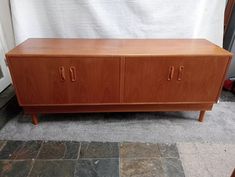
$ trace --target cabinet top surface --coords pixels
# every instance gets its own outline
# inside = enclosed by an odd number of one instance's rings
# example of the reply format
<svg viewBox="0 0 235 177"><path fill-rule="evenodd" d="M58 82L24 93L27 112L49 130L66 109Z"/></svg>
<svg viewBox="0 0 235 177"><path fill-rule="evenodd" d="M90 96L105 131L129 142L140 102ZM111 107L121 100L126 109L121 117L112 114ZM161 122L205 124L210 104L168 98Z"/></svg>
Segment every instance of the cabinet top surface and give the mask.
<svg viewBox="0 0 235 177"><path fill-rule="evenodd" d="M38 38L30 38L13 49L7 53L7 56L15 56L19 57L24 56L48 56L61 57L84 56L149 56L190 56L188 55L197 56L201 56L205 55L210 56L231 56L231 53L216 45L206 40L202 39L72 39Z"/></svg>

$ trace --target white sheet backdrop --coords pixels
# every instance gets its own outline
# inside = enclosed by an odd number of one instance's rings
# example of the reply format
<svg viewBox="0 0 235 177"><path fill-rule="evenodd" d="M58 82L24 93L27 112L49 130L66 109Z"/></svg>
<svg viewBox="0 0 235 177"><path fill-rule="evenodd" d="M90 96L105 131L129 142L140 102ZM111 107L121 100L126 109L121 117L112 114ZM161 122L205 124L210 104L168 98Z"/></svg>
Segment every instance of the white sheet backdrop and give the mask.
<svg viewBox="0 0 235 177"><path fill-rule="evenodd" d="M9 5L9 1L7 0L0 0L0 64L1 70L3 73L3 78L0 78L0 92L6 88L11 82L10 74L5 62L4 63L5 53L7 52L15 46L14 36L12 27L10 10Z"/></svg>
<svg viewBox="0 0 235 177"><path fill-rule="evenodd" d="M21 42L30 37L51 37L86 38L205 38L221 46L223 35L223 23L225 3L226 0L11 0L11 5L13 21L16 43Z"/></svg>

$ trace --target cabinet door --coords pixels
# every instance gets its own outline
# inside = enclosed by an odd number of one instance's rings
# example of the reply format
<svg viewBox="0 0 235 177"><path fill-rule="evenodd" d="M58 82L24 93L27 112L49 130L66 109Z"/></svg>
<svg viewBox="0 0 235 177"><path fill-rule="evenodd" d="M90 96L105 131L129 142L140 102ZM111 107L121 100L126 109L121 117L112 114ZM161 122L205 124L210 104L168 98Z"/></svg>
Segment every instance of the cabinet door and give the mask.
<svg viewBox="0 0 235 177"><path fill-rule="evenodd" d="M120 100L120 58L111 57L109 58L88 58L74 59L70 59L69 68L71 82L70 83L70 101L73 103L118 103ZM75 79L72 80L71 73L75 72Z"/></svg>
<svg viewBox="0 0 235 177"><path fill-rule="evenodd" d="M119 58L11 58L9 61L11 73L12 74L17 93L18 98L21 105L29 105L38 104L42 105L59 104L99 103L108 103L119 102Z"/></svg>
<svg viewBox="0 0 235 177"><path fill-rule="evenodd" d="M216 57L164 57L155 58L153 57L140 58L130 57L125 59L125 85L124 98L125 102L215 102L217 98L227 66L228 58Z"/></svg>

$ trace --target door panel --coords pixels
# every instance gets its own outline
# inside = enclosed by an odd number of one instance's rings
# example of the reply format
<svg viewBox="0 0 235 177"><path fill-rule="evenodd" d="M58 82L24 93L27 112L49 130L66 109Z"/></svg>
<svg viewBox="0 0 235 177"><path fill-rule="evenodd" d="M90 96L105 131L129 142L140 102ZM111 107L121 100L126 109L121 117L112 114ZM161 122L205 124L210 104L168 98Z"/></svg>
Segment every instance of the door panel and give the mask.
<svg viewBox="0 0 235 177"><path fill-rule="evenodd" d="M144 58L138 57L127 57L125 63L125 94L124 98L125 102L203 102L215 102L219 91L224 74L227 65L228 59L217 57L189 57L185 58L179 57L163 57L159 58L149 57Z"/></svg>
<svg viewBox="0 0 235 177"><path fill-rule="evenodd" d="M62 81L59 68L62 67L66 68L68 65L67 61L64 59L39 58L11 58L7 61L9 61L11 74L13 79L13 83L16 89L18 96L19 101L21 105L28 104L51 104L69 103L69 86L67 81ZM64 77L68 78L68 73L66 72Z"/></svg>
<svg viewBox="0 0 235 177"><path fill-rule="evenodd" d="M30 104L66 104L89 103L98 103L119 102L119 59L117 58L112 59L104 58L31 58L11 58L9 60L11 67L11 71L21 105Z"/></svg>
<svg viewBox="0 0 235 177"><path fill-rule="evenodd" d="M109 57L111 58L97 58L70 59L70 77L71 81L69 86L71 94L70 97L70 101L73 103L118 103L120 100L120 78L119 74L120 70L120 58ZM71 74L72 71L76 74ZM75 77L72 76L75 75Z"/></svg>

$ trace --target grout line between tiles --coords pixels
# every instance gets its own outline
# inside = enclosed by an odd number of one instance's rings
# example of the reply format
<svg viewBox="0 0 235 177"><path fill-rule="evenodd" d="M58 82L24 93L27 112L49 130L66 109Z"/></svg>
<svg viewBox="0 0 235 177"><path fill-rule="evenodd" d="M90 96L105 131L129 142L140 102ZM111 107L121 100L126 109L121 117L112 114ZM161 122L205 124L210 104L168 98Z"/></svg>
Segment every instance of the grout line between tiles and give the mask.
<svg viewBox="0 0 235 177"><path fill-rule="evenodd" d="M32 170L34 166L35 160L32 159L31 162L32 160L31 165L31 167L28 173L27 177L29 177L29 175L30 175Z"/></svg>
<svg viewBox="0 0 235 177"><path fill-rule="evenodd" d="M17 160L9 159L1 159L0 161L28 161L32 160L37 161L77 161L77 159L15 159ZM116 160L120 158L84 158L82 159L78 159L81 160L107 160L105 159L110 160Z"/></svg>
<svg viewBox="0 0 235 177"><path fill-rule="evenodd" d="M2 146L1 145L0 151L4 148L7 143L7 139L6 142L5 140Z"/></svg>
<svg viewBox="0 0 235 177"><path fill-rule="evenodd" d="M44 141L42 141L41 145L35 158L36 159L37 159L39 155L44 144Z"/></svg>
<svg viewBox="0 0 235 177"><path fill-rule="evenodd" d="M119 177L121 176L121 162L120 149L121 143L119 141L118 146L119 160L118 161L119 175Z"/></svg>
<svg viewBox="0 0 235 177"><path fill-rule="evenodd" d="M75 177L76 171L77 171L76 168L78 162L78 158L77 158L74 165L73 177ZM81 143L80 142L80 144L81 144Z"/></svg>
<svg viewBox="0 0 235 177"><path fill-rule="evenodd" d="M37 161L78 161L75 159L37 159Z"/></svg>
<svg viewBox="0 0 235 177"><path fill-rule="evenodd" d="M60 159L62 158L58 159L37 159L39 158L35 159L0 159L0 161L19 161L34 160L48 161L65 160L95 160L99 159L102 160L109 159L113 160L118 159L118 160L125 159L134 159L139 160L144 159L148 160L146 159L154 159L152 160L157 159L163 158L168 159L180 159L176 157L123 157L125 158L117 157L96 157L92 158L94 157L88 157L90 158L86 158L72 159Z"/></svg>
<svg viewBox="0 0 235 177"><path fill-rule="evenodd" d="M79 142L78 154L76 159L78 160L80 157L81 145L82 147L82 142Z"/></svg>
<svg viewBox="0 0 235 177"><path fill-rule="evenodd" d="M19 161L17 162L26 161L31 161L36 159L1 159L0 162L9 161Z"/></svg>
<svg viewBox="0 0 235 177"><path fill-rule="evenodd" d="M32 165L27 176L28 177L30 176L28 175L30 175L35 163L35 160L37 159L42 147L44 143L44 141L42 141L42 142L39 149L37 154L35 158L35 159L31 159L32 161Z"/></svg>
<svg viewBox="0 0 235 177"><path fill-rule="evenodd" d="M74 177L76 173L76 166L78 162L80 155L81 148L82 142L79 142L78 152L77 157L75 162L73 175Z"/></svg>
<svg viewBox="0 0 235 177"><path fill-rule="evenodd" d="M65 159L65 158L67 151L67 141L61 143L63 144L65 148L63 156L61 159Z"/></svg>
<svg viewBox="0 0 235 177"><path fill-rule="evenodd" d="M162 158L169 159L178 159L178 157L166 157L160 156L158 157L122 157L122 159L158 159Z"/></svg>
<svg viewBox="0 0 235 177"><path fill-rule="evenodd" d="M96 157L94 158L79 158L79 160L95 160L100 159L101 160L110 159L113 160L111 159L116 160L114 159L119 159L119 157ZM76 160L75 158L74 160Z"/></svg>

